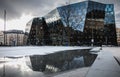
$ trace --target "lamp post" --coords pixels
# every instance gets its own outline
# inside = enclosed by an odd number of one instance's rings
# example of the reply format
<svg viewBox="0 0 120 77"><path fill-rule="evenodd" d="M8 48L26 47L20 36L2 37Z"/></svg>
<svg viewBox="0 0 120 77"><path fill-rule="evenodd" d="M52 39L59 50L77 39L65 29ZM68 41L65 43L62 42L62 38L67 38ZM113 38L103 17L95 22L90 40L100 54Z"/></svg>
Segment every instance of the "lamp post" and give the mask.
<svg viewBox="0 0 120 77"><path fill-rule="evenodd" d="M102 41L103 40L103 36L104 30L102 27L100 31L103 33L101 33L102 35L102 39L100 42L101 42L101 51L102 49L102 45L103 41Z"/></svg>
<svg viewBox="0 0 120 77"><path fill-rule="evenodd" d="M7 76L5 74L6 71L5 68L5 64L4 62L3 68L3 77ZM5 55L4 57L4 61L5 61Z"/></svg>
<svg viewBox="0 0 120 77"><path fill-rule="evenodd" d="M6 45L6 35L5 37L6 31L5 33L6 29L6 10L4 10L4 45Z"/></svg>
<svg viewBox="0 0 120 77"><path fill-rule="evenodd" d="M36 35L35 33L36 37L36 46L37 44L37 39L38 41L37 36L37 24L36 26Z"/></svg>
<svg viewBox="0 0 120 77"><path fill-rule="evenodd" d="M105 28L104 32L105 34L105 44L108 45L108 28Z"/></svg>
<svg viewBox="0 0 120 77"><path fill-rule="evenodd" d="M92 48L94 45L94 36L93 25L93 12L91 13L92 15L91 14L92 18L91 24L92 26L91 27L92 31L92 35L91 44Z"/></svg>

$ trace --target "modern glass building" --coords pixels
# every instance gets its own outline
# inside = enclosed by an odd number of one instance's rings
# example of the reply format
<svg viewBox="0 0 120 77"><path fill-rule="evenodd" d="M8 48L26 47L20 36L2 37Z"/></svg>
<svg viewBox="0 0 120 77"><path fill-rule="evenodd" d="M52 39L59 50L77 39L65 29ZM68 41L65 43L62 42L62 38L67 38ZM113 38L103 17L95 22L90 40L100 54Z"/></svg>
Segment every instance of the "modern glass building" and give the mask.
<svg viewBox="0 0 120 77"><path fill-rule="evenodd" d="M49 44L50 40L48 30L48 28L45 22L44 18L35 18L33 19L27 23L25 31L24 41L25 45L44 45Z"/></svg>
<svg viewBox="0 0 120 77"><path fill-rule="evenodd" d="M28 29L29 29L29 33L27 30L26 31L28 35L26 36L28 37L26 42L27 44L38 45L104 45L102 44L109 45L117 45L116 30L114 10L114 5L112 4L106 4L90 1L84 1L82 2L81 2L64 6L56 8L46 15L41 18L36 18L32 20L32 25L25 29ZM41 25L38 25L38 23L41 23L44 30L41 30ZM41 20L37 22L35 21L36 19ZM35 24L40 28L35 28L37 27L33 24ZM30 33L34 32L34 34L32 34ZM40 42L41 40L42 44ZM33 39L34 36L34 41ZM29 23L31 23L30 21ZM40 44L37 44L38 43Z"/></svg>

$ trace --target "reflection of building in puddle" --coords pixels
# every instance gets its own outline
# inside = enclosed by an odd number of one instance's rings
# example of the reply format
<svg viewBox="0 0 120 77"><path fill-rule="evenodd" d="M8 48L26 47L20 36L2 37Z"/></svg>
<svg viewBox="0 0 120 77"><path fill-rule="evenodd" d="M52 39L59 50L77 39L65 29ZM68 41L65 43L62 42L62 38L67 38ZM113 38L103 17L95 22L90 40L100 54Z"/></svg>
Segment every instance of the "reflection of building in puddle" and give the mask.
<svg viewBox="0 0 120 77"><path fill-rule="evenodd" d="M34 71L49 72L58 72L65 71L78 68L82 67L86 67L91 66L97 56L96 54L91 54L87 52L90 50L84 49L82 50L67 51L63 51L50 54L46 55L36 55L30 56L30 60L31 62L29 63L27 61L27 65ZM31 66L29 65L31 63Z"/></svg>
<svg viewBox="0 0 120 77"><path fill-rule="evenodd" d="M51 65L46 65L46 70L53 72L57 72L60 71L59 68L57 68Z"/></svg>

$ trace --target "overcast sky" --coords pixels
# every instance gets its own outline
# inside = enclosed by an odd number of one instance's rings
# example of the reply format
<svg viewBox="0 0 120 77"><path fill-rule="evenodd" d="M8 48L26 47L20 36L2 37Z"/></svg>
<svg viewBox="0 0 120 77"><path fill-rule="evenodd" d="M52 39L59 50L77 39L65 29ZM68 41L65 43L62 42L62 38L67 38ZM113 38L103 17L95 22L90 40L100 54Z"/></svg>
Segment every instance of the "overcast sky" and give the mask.
<svg viewBox="0 0 120 77"><path fill-rule="evenodd" d="M6 9L7 13L7 30L10 29L16 29L25 30L25 27L26 23L34 17L39 17L43 16L49 12L57 7L64 5L65 5L66 2L68 2L68 0L0 0L0 30L2 30L5 28L3 27L4 23L3 19L4 13L4 9ZM115 4L115 10L116 22L118 28L120 25L120 21L119 23L120 19L120 1L118 0L95 0L93 1L98 1L104 3L111 3ZM70 0L70 3L74 3L82 1L86 1L84 0Z"/></svg>

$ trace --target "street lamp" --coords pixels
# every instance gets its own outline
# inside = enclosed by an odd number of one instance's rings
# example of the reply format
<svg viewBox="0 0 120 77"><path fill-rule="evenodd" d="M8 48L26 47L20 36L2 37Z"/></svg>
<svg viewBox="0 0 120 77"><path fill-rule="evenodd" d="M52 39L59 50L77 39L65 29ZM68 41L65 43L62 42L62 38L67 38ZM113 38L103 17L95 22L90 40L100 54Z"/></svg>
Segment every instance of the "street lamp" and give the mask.
<svg viewBox="0 0 120 77"><path fill-rule="evenodd" d="M35 33L36 37L36 41L35 42L37 46L37 39L38 41L37 34L37 24L36 26L36 35Z"/></svg>
<svg viewBox="0 0 120 77"><path fill-rule="evenodd" d="M91 45L93 48L94 44L93 46L94 40L92 37L91 41L92 43Z"/></svg>
<svg viewBox="0 0 120 77"><path fill-rule="evenodd" d="M100 31L103 32L101 34L102 38L101 42L100 40L101 44L101 51L102 49L102 45L103 41L102 40L103 40L103 36L104 30L102 27Z"/></svg>
<svg viewBox="0 0 120 77"><path fill-rule="evenodd" d="M36 19L35 22L36 22L35 27L36 31L35 36L35 45L38 45L38 19Z"/></svg>
<svg viewBox="0 0 120 77"><path fill-rule="evenodd" d="M5 68L5 64L4 62L3 70L3 77L7 76L5 74L6 71ZM5 61L5 55L4 57L4 61Z"/></svg>
<svg viewBox="0 0 120 77"><path fill-rule="evenodd" d="M107 46L108 42L108 28L106 27L104 31L105 35L105 43Z"/></svg>
<svg viewBox="0 0 120 77"><path fill-rule="evenodd" d="M93 25L94 27L93 22L93 12L91 13L92 19L91 23L92 27L91 25L92 33L91 45L93 48L94 45L94 33L93 28L94 30Z"/></svg>
<svg viewBox="0 0 120 77"><path fill-rule="evenodd" d="M8 37L5 37L6 32L5 34L6 28L6 10L4 10L4 45L6 45L6 38Z"/></svg>

